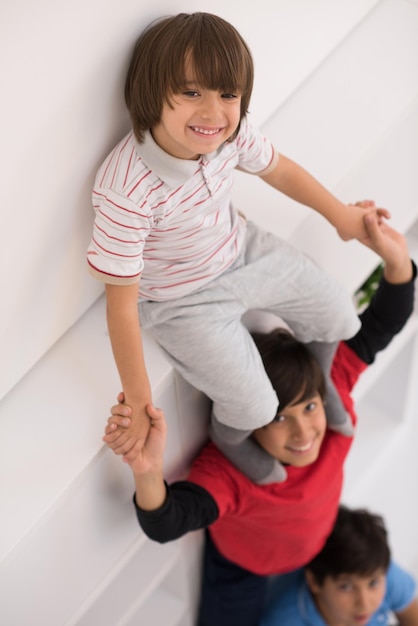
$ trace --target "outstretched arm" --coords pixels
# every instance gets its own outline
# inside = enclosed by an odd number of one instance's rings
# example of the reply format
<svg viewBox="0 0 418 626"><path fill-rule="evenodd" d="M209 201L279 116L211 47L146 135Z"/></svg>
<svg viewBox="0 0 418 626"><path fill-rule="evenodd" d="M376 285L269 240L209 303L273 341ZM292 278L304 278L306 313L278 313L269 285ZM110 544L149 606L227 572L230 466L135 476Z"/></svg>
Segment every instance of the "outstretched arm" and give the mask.
<svg viewBox="0 0 418 626"><path fill-rule="evenodd" d="M364 242L367 246L379 254L384 262L384 272L378 288L368 307L360 316L362 324L358 333L352 338L345 342L365 363L372 364L377 353L385 348L396 334L400 332L413 311L414 297L414 280L416 276L416 266L410 259L407 243L405 237L385 223L379 223L377 217L368 214L364 219L368 235Z"/></svg>
<svg viewBox="0 0 418 626"><path fill-rule="evenodd" d="M407 242L404 236L393 228L383 221L379 221L374 213L368 213L363 218L367 236L363 239L362 243L371 249L382 258L384 265L384 276L387 281L392 284L399 284L406 283L412 280L413 276L413 268L410 257Z"/></svg>
<svg viewBox="0 0 418 626"><path fill-rule="evenodd" d="M279 191L300 203L312 208L328 220L336 229L342 240L357 239L361 242L367 235L363 220L365 212L372 212L380 218L389 218L390 214L386 209L376 209L373 202L359 204L355 206L351 205L346 205L340 201L303 168L283 155L280 155L276 167L266 175L261 175L262 179Z"/></svg>

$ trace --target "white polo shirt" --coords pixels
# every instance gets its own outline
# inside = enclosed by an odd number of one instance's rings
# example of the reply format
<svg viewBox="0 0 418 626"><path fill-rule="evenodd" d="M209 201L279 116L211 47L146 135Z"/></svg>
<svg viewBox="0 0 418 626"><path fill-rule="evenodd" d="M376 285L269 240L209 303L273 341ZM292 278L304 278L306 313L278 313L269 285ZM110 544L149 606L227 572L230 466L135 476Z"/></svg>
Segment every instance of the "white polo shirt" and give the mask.
<svg viewBox="0 0 418 626"><path fill-rule="evenodd" d="M198 289L226 270L235 260L245 236L245 222L230 202L234 168L238 168L253 174L267 173L277 164L278 155L270 142L243 118L238 136L234 141L223 144L216 152L203 156L198 160L182 160L169 155L156 144L150 132L146 132L144 144L139 144L132 131L115 147L98 171L93 189L93 204L95 212L94 230L87 254L89 269L92 275L107 283L126 285L140 281L140 297L149 300L162 301L175 299Z"/></svg>

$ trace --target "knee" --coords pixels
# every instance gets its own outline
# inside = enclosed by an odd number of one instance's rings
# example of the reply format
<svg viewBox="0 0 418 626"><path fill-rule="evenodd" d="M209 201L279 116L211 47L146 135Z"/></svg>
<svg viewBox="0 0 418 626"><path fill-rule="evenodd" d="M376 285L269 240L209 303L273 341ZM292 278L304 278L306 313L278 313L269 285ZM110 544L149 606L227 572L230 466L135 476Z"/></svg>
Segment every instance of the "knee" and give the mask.
<svg viewBox="0 0 418 626"><path fill-rule="evenodd" d="M243 430L237 429L220 422L212 412L210 424L210 436L214 442L221 441L229 445L237 445L243 442L252 432L252 430Z"/></svg>

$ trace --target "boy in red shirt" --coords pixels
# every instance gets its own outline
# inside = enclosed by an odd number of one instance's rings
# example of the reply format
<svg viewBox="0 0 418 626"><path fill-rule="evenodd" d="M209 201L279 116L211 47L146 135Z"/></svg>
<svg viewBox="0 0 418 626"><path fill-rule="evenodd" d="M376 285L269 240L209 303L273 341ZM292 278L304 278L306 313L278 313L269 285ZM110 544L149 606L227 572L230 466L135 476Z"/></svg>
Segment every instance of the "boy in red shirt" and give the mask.
<svg viewBox="0 0 418 626"><path fill-rule="evenodd" d="M306 347L281 328L268 334L256 334L254 338L261 355L266 372L281 401L280 409L271 423L253 432L254 441L285 466L287 476L284 481L263 485L254 483L234 466L213 443L208 443L194 462L187 480L167 485L162 477L166 427L162 412L149 404L148 410L152 425L143 449L138 449L134 460L129 460L136 484L135 505L139 523L149 537L161 542L175 539L192 530L208 527L205 554L199 626L254 626L258 623L268 576L286 573L305 565L321 550L335 523L343 481L343 465L353 440L327 428L324 405L325 385L321 369ZM416 268L410 259L405 238L386 224L379 224L375 216L365 216L365 225L369 236L366 244L381 256L385 264L383 276L378 289L366 311L361 316L361 330L351 339L340 343L333 363L332 378L355 427L356 421L351 392L360 374L403 327L412 311ZM113 435L112 447L117 452L118 425L130 414L130 408L121 404L113 408L106 431L106 442Z"/></svg>

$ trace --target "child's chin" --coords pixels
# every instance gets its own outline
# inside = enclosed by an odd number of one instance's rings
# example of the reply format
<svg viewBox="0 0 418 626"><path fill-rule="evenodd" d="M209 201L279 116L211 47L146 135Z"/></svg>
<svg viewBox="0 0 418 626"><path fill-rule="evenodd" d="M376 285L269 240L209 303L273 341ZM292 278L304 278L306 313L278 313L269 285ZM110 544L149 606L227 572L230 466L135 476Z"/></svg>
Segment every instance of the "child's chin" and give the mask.
<svg viewBox="0 0 418 626"><path fill-rule="evenodd" d="M300 467L298 468L306 467L312 464L317 460L318 456L317 452L313 454L311 453L305 457L301 456L294 459L289 464L295 467Z"/></svg>

